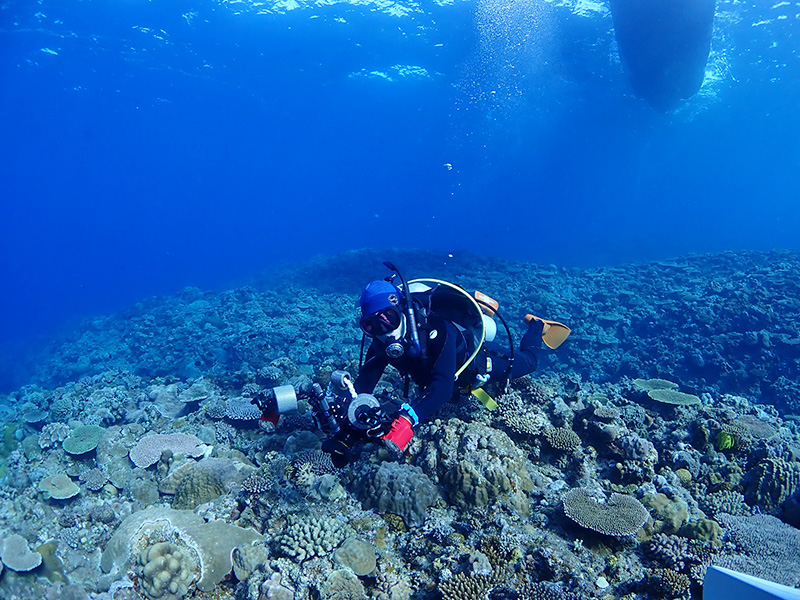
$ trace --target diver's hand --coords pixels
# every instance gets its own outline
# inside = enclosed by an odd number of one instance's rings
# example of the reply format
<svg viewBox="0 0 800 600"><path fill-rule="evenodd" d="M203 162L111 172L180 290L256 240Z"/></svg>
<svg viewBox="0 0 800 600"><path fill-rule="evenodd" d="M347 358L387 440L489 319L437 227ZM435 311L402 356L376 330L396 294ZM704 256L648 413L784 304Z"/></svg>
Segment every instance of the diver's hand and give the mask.
<svg viewBox="0 0 800 600"><path fill-rule="evenodd" d="M401 415L394 420L391 424L390 430L381 438L386 444L388 448L396 453L401 454L405 451L413 436L413 431L411 423L408 417Z"/></svg>

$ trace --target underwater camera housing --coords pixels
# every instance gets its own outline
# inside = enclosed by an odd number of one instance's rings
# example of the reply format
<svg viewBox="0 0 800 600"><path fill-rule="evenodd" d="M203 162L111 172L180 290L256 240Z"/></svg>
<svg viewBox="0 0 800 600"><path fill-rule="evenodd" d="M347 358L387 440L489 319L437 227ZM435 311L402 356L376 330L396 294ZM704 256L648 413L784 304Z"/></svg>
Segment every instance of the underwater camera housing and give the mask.
<svg viewBox="0 0 800 600"><path fill-rule="evenodd" d="M322 445L322 450L330 454L334 465L339 468L346 466L352 458L352 449L356 444L379 438L388 430L391 421L384 412L378 399L372 394L356 394L350 374L345 371L337 370L332 375L326 391L317 383L296 390L291 384L273 388L253 398L252 402L262 410L262 420L277 424L279 415L297 410L298 399L306 400L311 408L315 422L321 431L328 436Z"/></svg>

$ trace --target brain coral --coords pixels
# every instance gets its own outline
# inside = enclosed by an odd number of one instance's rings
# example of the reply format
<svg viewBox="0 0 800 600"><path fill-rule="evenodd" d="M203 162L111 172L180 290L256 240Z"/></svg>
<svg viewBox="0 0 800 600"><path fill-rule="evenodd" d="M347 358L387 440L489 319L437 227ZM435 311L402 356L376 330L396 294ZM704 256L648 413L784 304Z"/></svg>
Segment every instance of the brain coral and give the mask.
<svg viewBox="0 0 800 600"><path fill-rule="evenodd" d="M179 484L171 506L177 509L193 509L197 506L218 498L226 493L226 486L222 479L211 469L191 469Z"/></svg>
<svg viewBox="0 0 800 600"><path fill-rule="evenodd" d="M583 527L609 536L625 536L634 535L644 524L650 516L646 508L637 500L631 496L613 493L608 501L602 502L595 500L590 491L584 488L575 488L566 493L563 502L565 514L572 520Z"/></svg>
<svg viewBox="0 0 800 600"><path fill-rule="evenodd" d="M320 598L323 600L361 600L365 598L364 589L363 585L355 574L347 570L343 569L334 571L329 575L320 587Z"/></svg>
<svg viewBox="0 0 800 600"><path fill-rule="evenodd" d="M376 509L381 512L388 512L400 515L408 526L418 526L424 522L426 511L439 497L437 489L425 473L418 467L404 464L384 462L376 469L370 470L360 481L358 493L363 506L368 509Z"/></svg>
<svg viewBox="0 0 800 600"><path fill-rule="evenodd" d="M130 451L129 456L134 465L140 468L146 468L158 462L164 450L170 450L175 454L180 453L194 457L202 456L206 450L202 441L194 435L179 433L172 434L156 434L143 437Z"/></svg>

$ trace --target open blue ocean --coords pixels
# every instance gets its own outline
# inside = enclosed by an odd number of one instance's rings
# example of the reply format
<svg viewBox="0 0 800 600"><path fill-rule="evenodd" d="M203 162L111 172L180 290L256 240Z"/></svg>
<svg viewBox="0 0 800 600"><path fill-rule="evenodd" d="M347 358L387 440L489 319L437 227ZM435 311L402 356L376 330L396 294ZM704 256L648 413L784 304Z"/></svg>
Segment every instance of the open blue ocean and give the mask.
<svg viewBox="0 0 800 600"><path fill-rule="evenodd" d="M0 0L0 598L267 600L484 600L699 598L710 565L800 588L800 97L800 3L795 0L194 0ZM345 470L331 464L312 400L269 426L254 403L280 385L327 387L335 370L360 370L359 297L365 284L391 274L381 261L393 261L408 278L439 278L498 298L514 348L524 333L526 312L568 324L572 334L557 350L542 346L536 372L491 392L493 402L450 402L417 428L406 454L399 458L360 439ZM399 372L387 370L380 385L397 396L404 386Z"/></svg>
<svg viewBox="0 0 800 600"><path fill-rule="evenodd" d="M567 265L596 266L724 250L798 247L800 170L798 10L795 2L717 3L710 56L700 92L664 114L634 96L619 59L608 3L587 1L363 2L36 2L5 0L0 9L0 192L3 198L0 327L3 342L49 333L72 319L115 310L155 294L171 293L189 285L218 289L275 265L365 247L411 247Z"/></svg>

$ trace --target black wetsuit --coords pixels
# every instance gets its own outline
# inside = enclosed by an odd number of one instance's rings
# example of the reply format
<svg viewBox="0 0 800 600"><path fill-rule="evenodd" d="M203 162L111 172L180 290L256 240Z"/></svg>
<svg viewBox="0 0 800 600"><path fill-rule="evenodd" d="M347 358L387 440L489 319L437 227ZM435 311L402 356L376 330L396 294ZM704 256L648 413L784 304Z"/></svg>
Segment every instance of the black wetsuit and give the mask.
<svg viewBox="0 0 800 600"><path fill-rule="evenodd" d="M365 362L354 384L357 393L372 393L387 365L392 365L404 376L408 375L421 391L417 397L409 402L420 422L425 421L434 414L457 392L455 376L456 370L465 362L471 351L464 335L450 322L431 312L424 324L419 325L419 334L422 351L419 357L410 358L407 353L396 359L389 358L385 351L387 345L375 337L368 350ZM533 320L520 343L520 348L515 354L510 375L511 379L532 373L538 366L537 352L541 346L542 322ZM487 346L481 353L488 352L492 360L492 379L496 381L508 376L509 358ZM486 361L479 354L475 361Z"/></svg>

